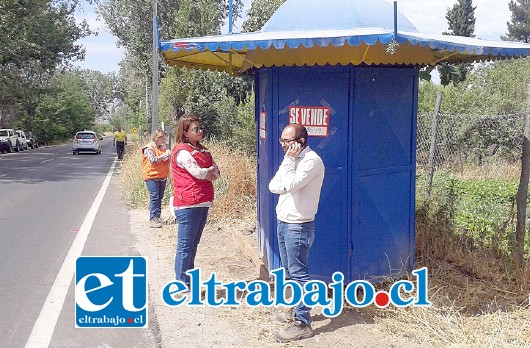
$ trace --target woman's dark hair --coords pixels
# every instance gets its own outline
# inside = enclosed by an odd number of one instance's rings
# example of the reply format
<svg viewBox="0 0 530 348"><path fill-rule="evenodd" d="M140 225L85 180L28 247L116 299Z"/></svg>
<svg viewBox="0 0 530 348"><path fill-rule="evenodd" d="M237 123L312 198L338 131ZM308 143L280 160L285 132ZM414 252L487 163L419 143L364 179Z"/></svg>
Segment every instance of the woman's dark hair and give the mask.
<svg viewBox="0 0 530 348"><path fill-rule="evenodd" d="M186 143L188 142L187 138L184 133L184 132L188 131L191 123L195 121L200 122L199 118L196 116L190 113L191 114L185 114L178 119L176 128L175 137L175 143Z"/></svg>

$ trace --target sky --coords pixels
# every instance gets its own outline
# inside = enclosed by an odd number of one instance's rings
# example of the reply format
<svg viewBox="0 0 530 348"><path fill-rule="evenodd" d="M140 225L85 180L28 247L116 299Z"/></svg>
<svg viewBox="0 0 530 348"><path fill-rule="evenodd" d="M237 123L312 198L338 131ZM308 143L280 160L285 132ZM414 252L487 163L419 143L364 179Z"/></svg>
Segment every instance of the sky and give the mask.
<svg viewBox="0 0 530 348"><path fill-rule="evenodd" d="M77 41L86 48L85 61L75 63L74 65L85 69L98 70L104 73L119 72L119 62L123 57L124 51L116 45L116 39L105 26L102 19L98 19L92 6L86 4L75 14L78 21L86 19L92 29L99 32L99 36L93 36ZM445 16L447 9L453 6L458 0L398 0L398 9L421 33L432 33L439 34L447 30L448 25ZM476 20L475 33L477 38L492 40L500 40L500 36L505 35L507 31L507 23L510 19L511 12L508 7L509 0L473 0L473 5L476 6L475 15ZM244 13L249 9L251 0L243 0L245 6ZM237 32L241 26L242 20L236 23L233 31ZM226 24L222 30L223 34L228 31ZM391 4L391 0L385 0Z"/></svg>

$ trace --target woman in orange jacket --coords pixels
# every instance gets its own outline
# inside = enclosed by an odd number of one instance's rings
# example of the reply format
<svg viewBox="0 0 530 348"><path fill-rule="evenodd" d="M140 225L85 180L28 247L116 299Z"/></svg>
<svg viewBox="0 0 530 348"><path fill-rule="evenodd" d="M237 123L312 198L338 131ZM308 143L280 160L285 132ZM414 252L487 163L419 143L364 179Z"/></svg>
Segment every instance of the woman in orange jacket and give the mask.
<svg viewBox="0 0 530 348"><path fill-rule="evenodd" d="M160 218L161 214L161 205L166 185L166 181L169 174L170 163L169 160L171 152L164 145L168 136L164 130L159 129L153 133L151 142L142 148L142 171L143 177L150 195L150 228L160 228L162 225Z"/></svg>

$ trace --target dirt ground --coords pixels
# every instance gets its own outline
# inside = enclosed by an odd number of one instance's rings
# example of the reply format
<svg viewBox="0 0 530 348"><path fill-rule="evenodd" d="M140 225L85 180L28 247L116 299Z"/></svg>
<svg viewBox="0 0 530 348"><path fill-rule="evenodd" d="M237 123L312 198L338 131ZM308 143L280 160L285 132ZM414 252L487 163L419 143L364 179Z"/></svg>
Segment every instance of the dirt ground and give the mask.
<svg viewBox="0 0 530 348"><path fill-rule="evenodd" d="M314 337L286 344L279 344L274 341L274 332L283 327L274 317L279 308L252 308L245 305L238 307L191 307L186 305L172 308L165 305L161 297L161 291L166 284L174 279L174 261L177 226L168 219L162 229L149 229L147 218L148 212L144 210L131 210L130 215L130 228L137 241L137 248L140 253L148 258L148 266L150 309L151 316L156 316L158 327L150 327L157 333L159 347L276 347L280 346L295 347L368 347L372 348L407 347L421 347L405 337L392 335L361 312L346 308L339 317L331 319L323 316L319 307L312 310ZM223 282L242 280L249 281L258 279L258 273L254 264L242 254L241 246L255 248L257 237L252 223L236 222L229 224L221 225L210 224L206 226L199 247L195 265L201 268L203 280L207 279L211 272L216 272L218 280ZM246 240L236 240L235 235Z"/></svg>

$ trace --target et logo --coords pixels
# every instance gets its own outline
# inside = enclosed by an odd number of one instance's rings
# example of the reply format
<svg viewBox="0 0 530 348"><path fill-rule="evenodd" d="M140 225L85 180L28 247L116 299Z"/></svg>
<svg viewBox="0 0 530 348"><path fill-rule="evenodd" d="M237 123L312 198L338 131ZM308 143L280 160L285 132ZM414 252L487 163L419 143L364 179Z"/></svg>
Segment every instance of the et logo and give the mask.
<svg viewBox="0 0 530 348"><path fill-rule="evenodd" d="M75 307L76 328L132 328L147 327L148 320L147 315L147 260L143 257L83 257L76 259L75 286Z"/></svg>

